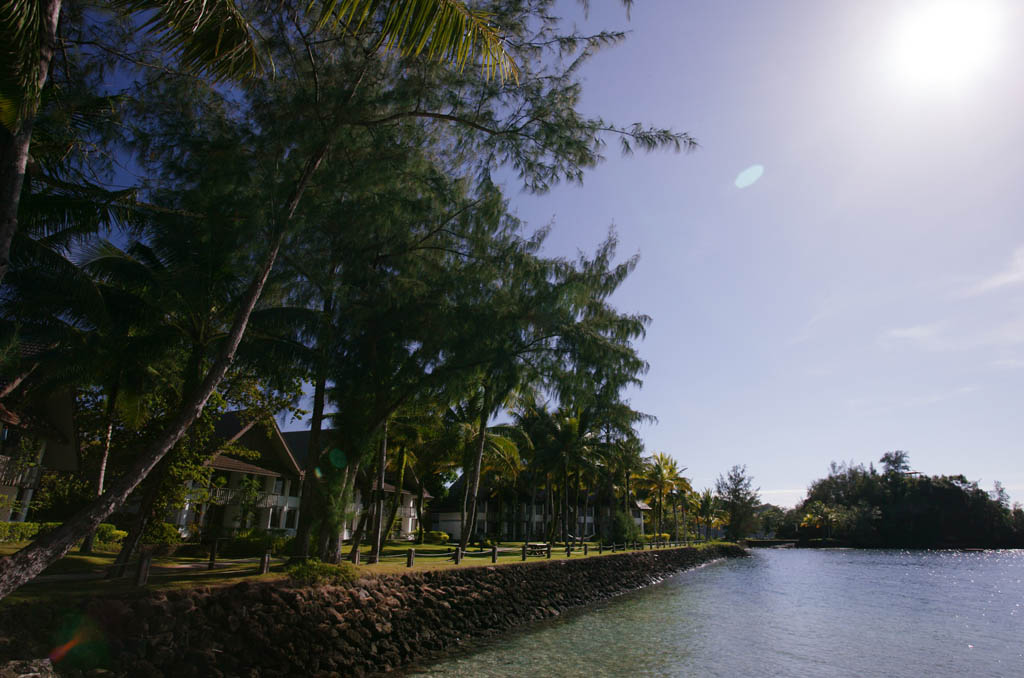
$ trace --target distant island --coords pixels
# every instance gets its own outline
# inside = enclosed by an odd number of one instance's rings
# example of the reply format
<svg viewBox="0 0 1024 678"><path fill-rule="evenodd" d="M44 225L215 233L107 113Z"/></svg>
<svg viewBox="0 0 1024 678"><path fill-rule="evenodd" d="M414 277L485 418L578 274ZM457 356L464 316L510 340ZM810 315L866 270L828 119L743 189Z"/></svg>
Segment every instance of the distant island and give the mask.
<svg viewBox="0 0 1024 678"><path fill-rule="evenodd" d="M758 514L763 532L779 539L794 539L807 546L847 546L872 548L1024 548L1024 510L1018 502L1010 506L1008 495L999 482L991 493L961 475L927 476L911 470L907 452L893 451L881 456L882 469L878 471L874 465L831 463L829 475L812 483L805 500L790 511L768 504L759 507Z"/></svg>

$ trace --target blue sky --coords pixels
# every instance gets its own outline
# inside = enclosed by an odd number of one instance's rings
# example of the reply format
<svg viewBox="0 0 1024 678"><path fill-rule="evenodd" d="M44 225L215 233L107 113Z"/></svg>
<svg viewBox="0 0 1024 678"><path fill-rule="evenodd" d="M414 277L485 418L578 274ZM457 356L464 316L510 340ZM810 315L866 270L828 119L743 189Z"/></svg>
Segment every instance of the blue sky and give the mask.
<svg viewBox="0 0 1024 678"><path fill-rule="evenodd" d="M702 145L694 154L659 153L622 158L610 143L607 161L586 176L584 186L562 186L543 196L520 194L510 185L513 208L532 226L555 223L546 251L557 256L592 250L614 224L625 256L640 252L640 266L613 300L621 309L648 313L654 320L639 350L652 366L643 388L630 395L635 407L658 417L659 423L643 430L649 452L666 451L677 458L700 488L734 464L746 464L766 500L792 506L832 460L873 461L890 449L908 450L913 468L928 474L962 473L987 489L1000 479L1016 500L1024 499L1022 388L1024 381L1024 197L1024 115L1020 86L1024 57L1024 4L1009 1L948 3L830 2L688 2L640 0L628 20L618 2L594 3L586 20L573 1L563 7L584 29L624 27L633 32L627 43L600 54L586 67L583 109L619 123L645 122L692 133ZM764 173L746 188L737 188L737 176L757 164Z"/></svg>

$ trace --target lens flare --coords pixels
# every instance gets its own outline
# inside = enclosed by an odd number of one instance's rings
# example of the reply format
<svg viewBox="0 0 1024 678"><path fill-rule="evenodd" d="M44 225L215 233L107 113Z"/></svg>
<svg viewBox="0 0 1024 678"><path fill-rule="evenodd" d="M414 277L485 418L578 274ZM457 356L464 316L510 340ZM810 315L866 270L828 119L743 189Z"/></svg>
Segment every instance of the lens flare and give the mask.
<svg viewBox="0 0 1024 678"><path fill-rule="evenodd" d="M318 479L322 479L324 475L322 471L319 467L315 467L313 472L314 472L315 477Z"/></svg>
<svg viewBox="0 0 1024 678"><path fill-rule="evenodd" d="M760 179L764 172L764 166L760 164L754 164L740 172L735 179L734 183L737 188L744 189L754 184Z"/></svg>
<svg viewBox="0 0 1024 678"><path fill-rule="evenodd" d="M332 465L336 468L341 469L345 468L347 461L345 453L341 449L335 448L329 451L329 459Z"/></svg>

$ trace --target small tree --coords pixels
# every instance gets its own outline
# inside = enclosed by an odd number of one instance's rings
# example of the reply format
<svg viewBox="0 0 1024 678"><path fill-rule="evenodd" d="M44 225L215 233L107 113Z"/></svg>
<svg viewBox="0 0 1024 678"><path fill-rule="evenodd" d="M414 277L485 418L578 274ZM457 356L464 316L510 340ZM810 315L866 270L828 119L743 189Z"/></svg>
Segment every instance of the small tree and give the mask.
<svg viewBox="0 0 1024 678"><path fill-rule="evenodd" d="M746 467L735 465L725 477L720 475L716 483L716 492L722 504L726 519L725 532L728 539L735 540L743 537L755 528L755 510L759 503L758 488L753 488L753 479L747 475Z"/></svg>

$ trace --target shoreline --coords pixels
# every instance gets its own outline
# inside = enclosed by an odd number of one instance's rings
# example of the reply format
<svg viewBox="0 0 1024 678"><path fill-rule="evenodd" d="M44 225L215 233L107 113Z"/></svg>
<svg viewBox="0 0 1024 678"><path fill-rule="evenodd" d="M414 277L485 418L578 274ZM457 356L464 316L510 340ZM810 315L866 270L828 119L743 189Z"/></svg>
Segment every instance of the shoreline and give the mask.
<svg viewBox="0 0 1024 678"><path fill-rule="evenodd" d="M70 641L56 634L76 614L81 621L67 635L80 641L57 666L60 675L75 678L94 668L104 668L119 676L204 676L363 676L385 673L438 659L469 641L492 637L663 581L667 577L723 557L741 557L750 555L737 545L718 544L701 548L689 547L617 554L599 558L482 566L366 577L348 586L298 589L271 584L241 584L226 588L158 592L132 599L92 599L62 611L58 605L12 607L0 616L0 656L4 661L48 656L53 648Z"/></svg>

